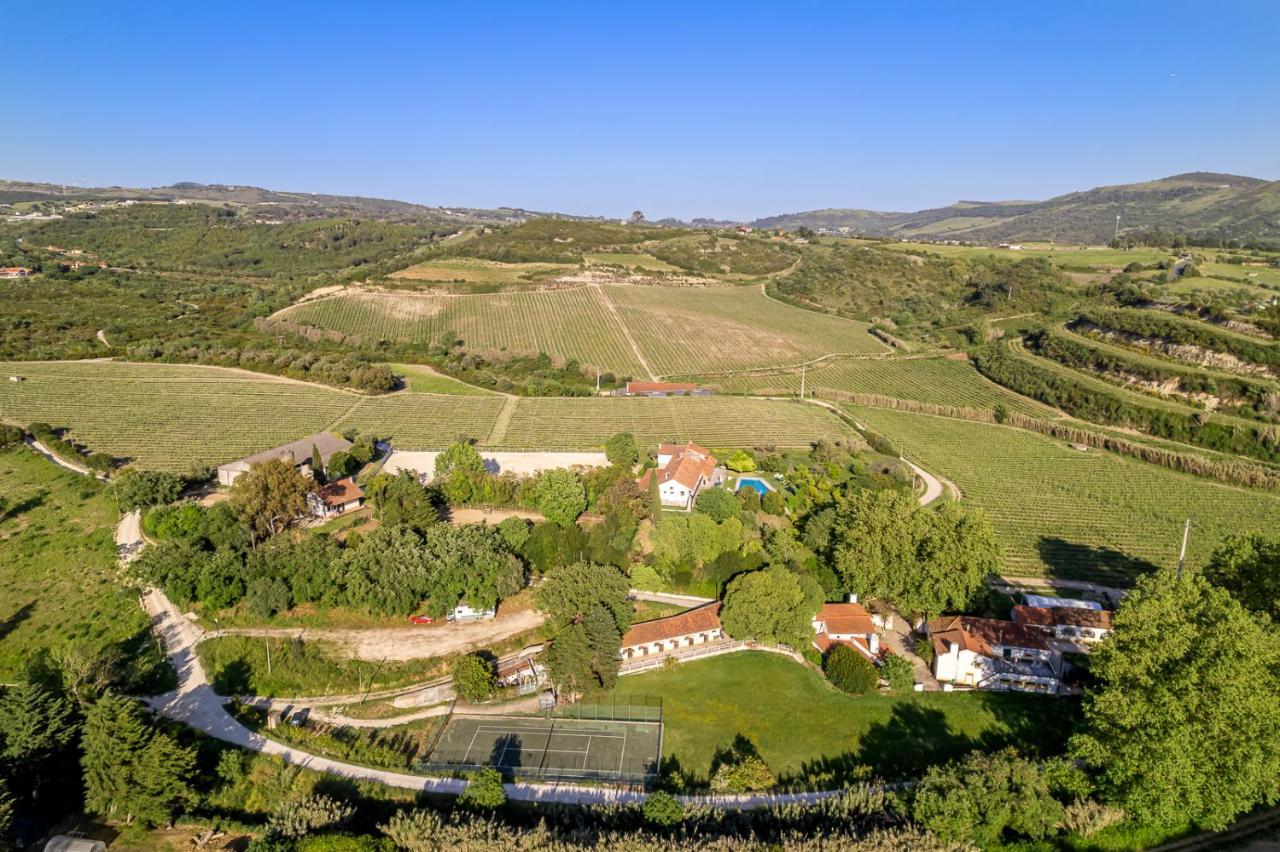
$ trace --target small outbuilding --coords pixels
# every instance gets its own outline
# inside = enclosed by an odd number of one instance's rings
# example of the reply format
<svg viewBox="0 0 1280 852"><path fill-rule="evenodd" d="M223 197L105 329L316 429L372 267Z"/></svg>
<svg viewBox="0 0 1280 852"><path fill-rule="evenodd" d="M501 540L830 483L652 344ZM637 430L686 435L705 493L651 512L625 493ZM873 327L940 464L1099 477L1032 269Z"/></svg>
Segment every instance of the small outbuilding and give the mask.
<svg viewBox="0 0 1280 852"><path fill-rule="evenodd" d="M66 835L55 835L44 845L44 852L106 852L107 846L103 841L90 838L77 832Z"/></svg>

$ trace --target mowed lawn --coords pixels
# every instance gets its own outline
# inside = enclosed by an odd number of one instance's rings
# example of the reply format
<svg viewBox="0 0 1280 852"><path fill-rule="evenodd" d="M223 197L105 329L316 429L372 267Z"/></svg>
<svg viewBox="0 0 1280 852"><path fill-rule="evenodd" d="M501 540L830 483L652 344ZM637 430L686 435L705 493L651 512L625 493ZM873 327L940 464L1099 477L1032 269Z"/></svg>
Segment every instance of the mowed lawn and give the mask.
<svg viewBox="0 0 1280 852"><path fill-rule="evenodd" d="M148 633L148 622L135 594L118 580L113 530L117 516L115 503L105 485L58 467L24 446L0 452L0 682L12 681L40 648L54 653L71 648L79 658L90 659L113 649L136 676L159 662Z"/></svg>
<svg viewBox="0 0 1280 852"><path fill-rule="evenodd" d="M1074 699L1001 693L943 693L852 696L835 690L818 674L785 657L762 652L741 652L622 678L614 692L620 701L628 695L661 697L665 720L664 757L674 757L684 771L705 779L716 751L729 747L738 734L749 738L781 781L809 778L840 781L860 765L886 780L916 776L926 767L978 749L996 749L1010 744L1029 754L1050 755L1061 751L1080 708Z"/></svg>

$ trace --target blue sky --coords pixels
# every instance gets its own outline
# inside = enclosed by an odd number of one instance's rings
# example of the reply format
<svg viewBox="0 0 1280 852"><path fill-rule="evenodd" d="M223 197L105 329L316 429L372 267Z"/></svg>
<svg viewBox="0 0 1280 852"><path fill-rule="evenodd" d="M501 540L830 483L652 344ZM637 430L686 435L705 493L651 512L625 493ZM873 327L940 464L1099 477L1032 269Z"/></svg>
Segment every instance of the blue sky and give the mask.
<svg viewBox="0 0 1280 852"><path fill-rule="evenodd" d="M12 130L0 136L0 177L98 185L160 185L186 180L389 197L432 204L512 206L587 214L746 218L820 207L918 209L964 199L1042 198L1082 188L1206 169L1280 180L1280 2L890 3L403 3L63 3L11 2L5 12L5 112Z"/></svg>

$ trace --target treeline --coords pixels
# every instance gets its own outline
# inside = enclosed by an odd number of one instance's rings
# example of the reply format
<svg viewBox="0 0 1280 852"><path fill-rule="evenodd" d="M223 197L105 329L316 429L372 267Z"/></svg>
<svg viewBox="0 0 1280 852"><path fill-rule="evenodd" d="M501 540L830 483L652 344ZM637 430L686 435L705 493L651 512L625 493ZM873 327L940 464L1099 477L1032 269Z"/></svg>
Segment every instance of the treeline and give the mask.
<svg viewBox="0 0 1280 852"><path fill-rule="evenodd" d="M127 347L128 360L171 363L193 363L213 366L238 368L371 393L386 393L396 388L396 379L387 364L374 363L359 354L334 355L294 349L263 349L241 348L185 338L168 340L156 340Z"/></svg>
<svg viewBox="0 0 1280 852"><path fill-rule="evenodd" d="M1085 343L1042 328L1030 333L1024 338L1029 348L1041 355L1071 368L1097 373L1124 381L1159 383L1176 383L1176 393L1188 396L1203 394L1218 397L1238 414L1260 418L1271 418L1280 413L1280 388L1253 382L1243 378L1216 376L1199 371L1152 363L1101 350Z"/></svg>
<svg viewBox="0 0 1280 852"><path fill-rule="evenodd" d="M1228 353L1243 361L1280 371L1280 344L1269 344L1226 333L1205 324L1158 312L1129 309L1092 308L1080 313L1080 321L1105 329L1145 338L1158 338L1172 344L1197 346L1209 350Z"/></svg>
<svg viewBox="0 0 1280 852"><path fill-rule="evenodd" d="M1001 345L992 345L976 351L974 365L988 378L1014 391L1065 411L1073 416L1099 423L1130 427L1154 436L1193 444L1218 451L1248 456L1271 462L1280 461L1280 427L1272 426L1247 427L1225 424L1209 419L1203 414L1186 415L1170 410L1133 404L1068 377L1043 368L1024 358L1015 357Z"/></svg>

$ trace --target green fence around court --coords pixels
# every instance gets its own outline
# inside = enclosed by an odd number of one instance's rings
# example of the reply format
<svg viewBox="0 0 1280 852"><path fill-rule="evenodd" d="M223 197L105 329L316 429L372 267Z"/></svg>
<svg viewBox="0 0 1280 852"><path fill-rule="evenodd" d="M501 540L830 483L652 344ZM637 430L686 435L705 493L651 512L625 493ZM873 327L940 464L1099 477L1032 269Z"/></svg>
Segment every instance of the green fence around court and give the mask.
<svg viewBox="0 0 1280 852"><path fill-rule="evenodd" d="M612 696L608 702L580 702L557 707L551 712L555 717L569 719L596 720L661 723L663 719L662 697L645 695Z"/></svg>
<svg viewBox="0 0 1280 852"><path fill-rule="evenodd" d="M549 714L537 716L452 715L445 724L425 760L416 768L427 773L472 772L485 767L497 768L508 776L536 780L591 781L637 785L648 784L658 775L662 742L661 703L634 704L630 712L626 702L589 705L583 717ZM626 716L655 716L659 718L620 718ZM609 718L603 714L614 712L618 718Z"/></svg>

